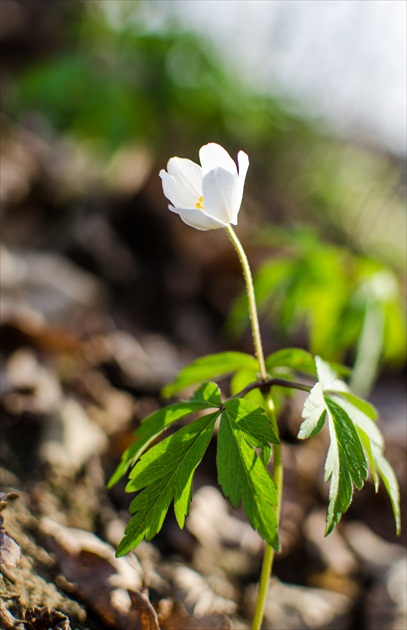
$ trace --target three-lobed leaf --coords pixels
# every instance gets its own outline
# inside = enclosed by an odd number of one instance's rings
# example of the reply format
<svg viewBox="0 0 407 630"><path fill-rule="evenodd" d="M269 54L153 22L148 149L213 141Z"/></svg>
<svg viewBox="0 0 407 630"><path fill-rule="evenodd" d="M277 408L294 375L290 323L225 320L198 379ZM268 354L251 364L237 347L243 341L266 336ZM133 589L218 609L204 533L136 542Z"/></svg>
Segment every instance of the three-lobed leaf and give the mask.
<svg viewBox="0 0 407 630"><path fill-rule="evenodd" d="M214 407L221 407L221 401L220 391L217 385L209 382L202 385L193 395L189 401L177 403L163 408L146 417L142 422L134 434L135 440L127 450L123 453L121 461L110 479L107 486L110 487L117 483L130 467L135 465L140 456L151 444L151 443L173 424L179 420L195 412L200 411Z"/></svg>
<svg viewBox="0 0 407 630"><path fill-rule="evenodd" d="M348 508L352 499L354 486L361 490L368 474L367 465L361 442L353 422L344 409L328 397L325 398L328 411L331 444L328 454L325 470L325 480L331 482L326 530L326 535L330 533L339 521L342 515Z"/></svg>
<svg viewBox="0 0 407 630"><path fill-rule="evenodd" d="M277 512L278 497L274 482L266 468L264 461L257 453L254 447L262 447L268 450L270 442L277 442L277 438L271 428L269 421L260 407L244 399L235 399L227 402L221 417L218 436L217 455L218 480L224 494L230 499L232 506L236 508L240 502L253 528L257 530L264 540L275 549L279 550Z"/></svg>
<svg viewBox="0 0 407 630"><path fill-rule="evenodd" d="M125 490L129 492L139 491L130 506L130 511L133 515L125 531L125 535L117 550L116 556L124 555L137 546L143 538L150 540L161 528L167 512L172 501L174 502L174 511L179 525L182 529L189 508L193 476L196 468L200 462L209 444L219 412L216 411L190 423L148 450L142 456L130 474L130 480Z"/></svg>
<svg viewBox="0 0 407 630"><path fill-rule="evenodd" d="M397 533L400 529L399 489L395 475L390 465L383 456L384 444L382 435L375 422L377 413L373 406L351 393L345 383L339 379L330 365L316 357L315 359L319 381L312 389L303 409L303 420L298 435L301 440L311 437L320 431L328 419L330 439L331 439L325 466L325 480L330 482L329 502L326 529L326 534L330 533L349 506L352 499L354 487L361 489L367 477L369 464L376 490L378 489L378 474L381 476L390 498L394 514Z"/></svg>

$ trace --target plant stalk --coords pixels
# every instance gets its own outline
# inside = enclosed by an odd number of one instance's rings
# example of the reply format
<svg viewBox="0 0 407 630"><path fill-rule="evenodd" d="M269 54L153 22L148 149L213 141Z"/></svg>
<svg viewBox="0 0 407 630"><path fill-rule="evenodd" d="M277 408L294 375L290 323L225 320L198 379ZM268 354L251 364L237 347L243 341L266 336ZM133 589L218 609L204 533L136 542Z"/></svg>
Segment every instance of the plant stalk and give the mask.
<svg viewBox="0 0 407 630"><path fill-rule="evenodd" d="M232 227L230 225L225 228L235 248L242 266L245 283L246 287L249 306L249 311L255 354L258 361L260 377L262 381L267 380L267 375L262 344L257 310L255 296L253 280L249 263L245 252L239 240Z"/></svg>
<svg viewBox="0 0 407 630"><path fill-rule="evenodd" d="M235 248L241 263L247 291L250 318L254 348L259 367L260 380L265 383L268 378L261 338L252 274L246 254L239 240L230 224L226 230ZM266 544L264 553L254 616L251 626L252 630L260 630L263 622L266 599L274 560L274 550L270 545ZM279 524L281 505L283 478L283 470L280 444L273 444L273 477L277 492L277 528ZM273 400L269 391L266 397L266 406L269 418L276 436L279 437L278 425L276 418Z"/></svg>
<svg viewBox="0 0 407 630"><path fill-rule="evenodd" d="M266 544L263 559L254 616L252 621L251 630L260 630L262 625L269 584L272 573L275 551L270 545ZM273 478L276 486L277 496L277 512L276 517L277 523L277 527L279 526L281 509L283 482L283 472L281 444L273 444ZM273 400L270 393L266 398L268 417L270 418L272 427L278 439L279 437L278 424L276 418Z"/></svg>

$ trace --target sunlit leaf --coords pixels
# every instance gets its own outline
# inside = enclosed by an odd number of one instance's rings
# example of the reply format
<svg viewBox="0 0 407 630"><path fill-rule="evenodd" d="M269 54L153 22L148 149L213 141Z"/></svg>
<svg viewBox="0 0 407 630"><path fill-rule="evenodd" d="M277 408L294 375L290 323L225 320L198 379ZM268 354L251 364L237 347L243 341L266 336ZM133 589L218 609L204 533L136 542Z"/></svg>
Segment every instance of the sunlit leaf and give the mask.
<svg viewBox="0 0 407 630"><path fill-rule="evenodd" d="M123 453L121 461L108 483L108 487L111 487L120 480L129 468L135 464L141 455L150 445L159 436L170 426L182 418L187 416L194 412L222 405L221 404L220 391L217 385L213 383L205 383L196 391L188 402L180 402L163 408L146 417L142 422L134 434L135 440L129 448Z"/></svg>
<svg viewBox="0 0 407 630"><path fill-rule="evenodd" d="M131 492L138 491L137 495L130 505L130 511L133 515L125 531L125 535L117 550L117 556L124 555L137 546L143 539L150 540L161 528L170 504L174 500L174 510L179 526L183 527L190 503L193 474L208 447L219 411L205 416L189 424L151 448L148 452L143 454L133 470L125 491Z"/></svg>
<svg viewBox="0 0 407 630"><path fill-rule="evenodd" d="M278 367L290 368L296 371L308 373L314 376L316 375L315 361L313 355L302 349L298 348L287 348L275 352L266 358L266 367L269 372Z"/></svg>
<svg viewBox="0 0 407 630"><path fill-rule="evenodd" d="M259 425L252 432L245 423L245 406L241 406L240 411L233 406L223 412L219 429L217 451L218 480L225 495L230 499L232 506L236 508L241 503L249 521L267 543L277 550L279 549L277 517L276 511L278 501L275 485L262 460L251 445L265 439L269 434L261 419Z"/></svg>
<svg viewBox="0 0 407 630"><path fill-rule="evenodd" d="M346 384L338 378L332 367L320 358L315 358L319 381L312 389L304 405L303 419L298 436L302 440L317 434L328 420L330 444L325 465L325 480L330 482L329 502L326 529L326 534L330 533L349 506L352 499L354 487L361 489L367 477L369 464L376 490L379 484L378 477L379 473L389 494L395 518L397 531L399 531L400 523L399 492L396 478L389 464L383 455L384 443L383 437L375 421L377 413L373 406L352 394Z"/></svg>
<svg viewBox="0 0 407 630"><path fill-rule="evenodd" d="M352 499L354 485L361 490L368 473L366 460L358 434L352 421L344 410L338 405L327 397L326 402L329 412L329 425L331 440L331 445L327 460L325 481L330 480L330 498L325 535L329 534L339 521L342 515L348 508Z"/></svg>
<svg viewBox="0 0 407 630"><path fill-rule="evenodd" d="M173 383L163 388L163 396L168 397L193 385L209 380L228 375L243 368L257 369L257 361L254 356L238 352L226 352L222 353L209 355L198 359L182 369Z"/></svg>

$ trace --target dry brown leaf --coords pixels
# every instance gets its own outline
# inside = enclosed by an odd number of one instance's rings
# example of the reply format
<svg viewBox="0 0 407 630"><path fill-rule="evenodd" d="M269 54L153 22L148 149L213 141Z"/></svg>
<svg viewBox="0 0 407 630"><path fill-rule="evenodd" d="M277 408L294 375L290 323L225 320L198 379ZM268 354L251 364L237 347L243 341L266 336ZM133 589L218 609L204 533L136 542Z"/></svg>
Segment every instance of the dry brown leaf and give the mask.
<svg viewBox="0 0 407 630"><path fill-rule="evenodd" d="M141 630L161 630L159 625L157 613L149 601L146 596L137 591L128 591L134 609L138 612L141 626Z"/></svg>
<svg viewBox="0 0 407 630"><path fill-rule="evenodd" d="M40 522L40 529L48 538L50 546L57 558L63 575L71 584L71 588L82 601L94 611L105 624L117 630L159 630L154 610L146 597L138 589L142 586L141 570L132 566L127 558L116 558L112 547L90 532L64 526L48 518L43 518Z"/></svg>
<svg viewBox="0 0 407 630"><path fill-rule="evenodd" d="M71 630L71 626L68 617L59 611L44 607L36 607L29 608L25 613L24 625L27 630L44 630L45 628L48 630Z"/></svg>

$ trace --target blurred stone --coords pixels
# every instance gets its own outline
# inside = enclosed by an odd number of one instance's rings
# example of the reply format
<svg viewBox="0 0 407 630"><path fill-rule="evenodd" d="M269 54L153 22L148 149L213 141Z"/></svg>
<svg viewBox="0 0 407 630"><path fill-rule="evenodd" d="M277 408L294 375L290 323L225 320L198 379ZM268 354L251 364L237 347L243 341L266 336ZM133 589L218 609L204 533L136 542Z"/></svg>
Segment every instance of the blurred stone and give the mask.
<svg viewBox="0 0 407 630"><path fill-rule="evenodd" d="M3 296L7 298L35 310L49 322L54 322L71 324L72 318L80 313L102 304L106 294L103 284L95 277L89 273L84 271L60 255L53 253L42 253L26 250L19 252L2 247L1 253Z"/></svg>
<svg viewBox="0 0 407 630"><path fill-rule="evenodd" d="M26 411L41 414L53 414L58 409L62 398L62 391L60 385L53 372L44 365L40 363L36 355L32 350L21 348L12 354L7 361L4 370L2 388L3 388L4 404L11 414L20 414Z"/></svg>
<svg viewBox="0 0 407 630"><path fill-rule="evenodd" d="M171 567L171 578L178 593L177 599L183 601L188 608L192 609L194 616L198 617L202 617L209 614L222 613L230 615L236 612L237 607L235 590L229 581L225 577L210 575L201 575L192 569L184 565L176 564Z"/></svg>
<svg viewBox="0 0 407 630"><path fill-rule="evenodd" d="M191 617L180 603L169 599L163 599L158 604L158 616L161 630L230 630L232 627L230 620L222 615L210 615Z"/></svg>
<svg viewBox="0 0 407 630"><path fill-rule="evenodd" d="M365 604L366 630L397 630L404 630L407 626L407 562L405 557L393 561L386 571L382 575L378 576L379 580L369 591Z"/></svg>
<svg viewBox="0 0 407 630"><path fill-rule="evenodd" d="M407 563L406 551L402 546L387 542L378 536L364 524L360 522L346 523L346 527L342 529L344 538L361 564L364 572L370 575L380 575L383 570L387 569L396 561L403 559Z"/></svg>
<svg viewBox="0 0 407 630"><path fill-rule="evenodd" d="M137 145L132 145L128 144L121 147L113 156L106 173L106 179L112 190L122 195L127 196L135 195L145 184L153 168L153 159L150 151Z"/></svg>
<svg viewBox="0 0 407 630"><path fill-rule="evenodd" d="M326 513L321 511L317 511L310 514L306 519L304 527L304 531L308 544L310 544L316 549L323 560L326 567L342 575L348 575L357 572L358 564L354 554L350 551L348 546L337 528L333 530L328 537L324 536L326 521Z"/></svg>
<svg viewBox="0 0 407 630"><path fill-rule="evenodd" d="M106 435L89 416L81 405L74 398L64 398L58 413L48 420L40 451L41 457L54 467L65 469L70 474L75 474L93 455L102 453L107 447L108 442Z"/></svg>
<svg viewBox="0 0 407 630"><path fill-rule="evenodd" d="M230 506L219 490L212 486L204 486L195 492L191 504L190 513L186 522L187 529L197 538L199 545L194 551L194 564L199 571L207 572L212 569L224 571L231 575L242 575L251 571L253 564L253 557L259 557L263 544L259 535L246 520L240 519L230 513Z"/></svg>
<svg viewBox="0 0 407 630"><path fill-rule="evenodd" d="M353 602L350 597L336 592L320 589L284 584L273 579L270 585L266 602L265 613L265 627L269 630L347 630L350 626ZM252 586L247 592L246 601L252 616L256 599L257 587Z"/></svg>

